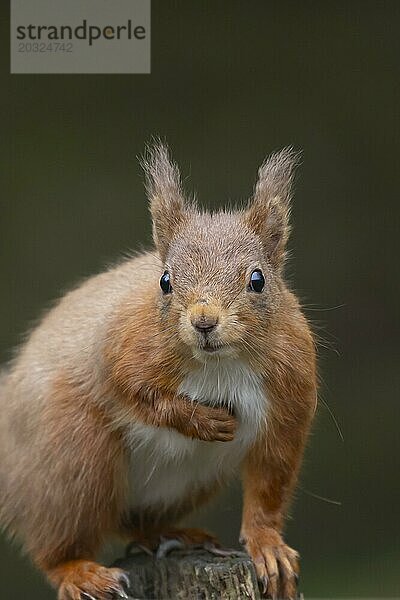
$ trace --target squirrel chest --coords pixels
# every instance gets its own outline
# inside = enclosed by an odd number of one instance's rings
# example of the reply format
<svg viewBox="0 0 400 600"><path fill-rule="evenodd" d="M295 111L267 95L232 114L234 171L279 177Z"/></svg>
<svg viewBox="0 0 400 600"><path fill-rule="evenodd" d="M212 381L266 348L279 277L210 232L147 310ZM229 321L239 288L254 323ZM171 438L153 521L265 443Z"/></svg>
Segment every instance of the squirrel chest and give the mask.
<svg viewBox="0 0 400 600"><path fill-rule="evenodd" d="M238 468L248 448L255 441L258 430L266 424L267 401L262 380L252 369L243 362L235 359L212 358L186 376L182 382L178 391L195 401L215 406L222 405L231 406L240 423L232 442L208 442L187 438L175 430L160 428L139 424L132 425L127 434L127 441L131 450L129 479L131 508L143 508L151 506L170 506L194 490L212 485L217 480L224 480L237 473Z"/></svg>

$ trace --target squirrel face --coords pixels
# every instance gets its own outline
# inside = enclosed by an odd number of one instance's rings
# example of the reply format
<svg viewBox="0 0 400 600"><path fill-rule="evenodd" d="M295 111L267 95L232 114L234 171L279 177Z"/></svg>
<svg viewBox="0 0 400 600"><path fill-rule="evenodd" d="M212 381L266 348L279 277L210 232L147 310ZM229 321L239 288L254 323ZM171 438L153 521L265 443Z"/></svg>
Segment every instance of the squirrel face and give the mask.
<svg viewBox="0 0 400 600"><path fill-rule="evenodd" d="M290 191L297 157L290 148L270 157L259 169L259 176L252 198L245 209L234 211L221 211L213 214L201 212L194 203L185 200L181 187L179 171L169 157L168 151L163 145L156 145L144 160L153 224L153 237L163 265L160 271L160 297L159 302L161 318L177 340L185 346L195 358L203 361L212 356L239 356L244 353L251 354L274 312L279 305L285 249L289 228L288 222Z"/></svg>
<svg viewBox="0 0 400 600"><path fill-rule="evenodd" d="M196 358L204 358L204 354L211 356L236 356L258 335L267 317L277 304L279 297L278 277L265 253L260 238L247 226L242 214L221 212L213 215L188 209L185 222L170 243L165 261L165 270L160 281L160 292L163 313L169 316L181 341L189 347ZM164 285L167 279L168 286Z"/></svg>

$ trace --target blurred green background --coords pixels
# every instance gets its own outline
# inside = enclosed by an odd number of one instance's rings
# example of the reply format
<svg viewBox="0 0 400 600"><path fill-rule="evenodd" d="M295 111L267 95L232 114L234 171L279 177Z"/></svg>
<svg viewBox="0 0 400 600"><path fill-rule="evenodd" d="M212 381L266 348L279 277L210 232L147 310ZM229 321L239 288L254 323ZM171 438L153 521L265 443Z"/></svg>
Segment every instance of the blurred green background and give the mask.
<svg viewBox="0 0 400 600"><path fill-rule="evenodd" d="M297 182L293 214L295 228L290 244L293 256L287 272L320 336L321 396L339 420L344 438L342 442L327 408L321 403L287 531L287 540L302 554L302 589L306 597L383 597L400 595L398 329L399 288L396 273L399 227L399 124L400 2L396 2L180 1L152 0L152 75L9 76L9 17L4 3L1 24L1 165L3 176L0 220L1 273L0 322L1 361L6 361L23 333L47 304L80 278L95 272L127 250L150 244L150 225L140 169L135 158L153 134L167 139L186 179L188 189L196 188L200 200L211 207L249 197L257 169L266 154L289 143L305 151ZM52 592L30 565L3 537L0 546L0 597L13 600L54 598ZM236 544L240 523L240 487L234 484L212 507L190 521L212 527L228 545ZM320 500L311 494L339 501L341 505Z"/></svg>

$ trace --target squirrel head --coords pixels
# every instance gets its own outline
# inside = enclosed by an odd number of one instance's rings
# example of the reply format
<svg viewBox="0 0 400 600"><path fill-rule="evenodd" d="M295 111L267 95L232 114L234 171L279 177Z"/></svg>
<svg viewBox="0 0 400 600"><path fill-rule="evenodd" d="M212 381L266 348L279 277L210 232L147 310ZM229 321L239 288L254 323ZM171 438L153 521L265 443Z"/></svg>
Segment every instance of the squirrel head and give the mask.
<svg viewBox="0 0 400 600"><path fill-rule="evenodd" d="M213 213L200 211L195 203L185 198L177 165L171 160L166 146L158 143L149 149L142 163L144 168L153 224L153 238L161 260L159 299L161 315L172 336L191 350L191 354L203 361L209 356L237 356L254 348L254 341L262 335L267 323L278 307L282 291L282 273L289 230L290 199L295 166L298 162L298 155L290 147L271 155L261 166L252 197L245 208L232 211L223 210Z"/></svg>

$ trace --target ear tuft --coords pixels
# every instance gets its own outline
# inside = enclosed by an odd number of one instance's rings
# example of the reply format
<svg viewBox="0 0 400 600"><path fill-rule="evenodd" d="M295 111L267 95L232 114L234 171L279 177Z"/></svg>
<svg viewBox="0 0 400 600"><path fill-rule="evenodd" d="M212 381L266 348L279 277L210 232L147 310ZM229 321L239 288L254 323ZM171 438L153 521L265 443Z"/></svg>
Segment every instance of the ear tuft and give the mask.
<svg viewBox="0 0 400 600"><path fill-rule="evenodd" d="M181 186L181 180L179 170L176 164L171 160L168 147L158 139L151 145L147 145L144 156L139 160L145 173L147 194L150 202L150 209L153 221L153 236L155 244L160 253L162 260L165 260L171 240L184 219L186 211L185 202Z"/></svg>
<svg viewBox="0 0 400 600"><path fill-rule="evenodd" d="M278 267L283 264L285 248L290 230L289 222L290 210L290 204L295 168L299 164L301 155L291 147L287 147L273 154L265 160L259 169L257 182L255 186L254 195L245 213L245 220L249 227L260 237L266 252L272 263Z"/></svg>
<svg viewBox="0 0 400 600"><path fill-rule="evenodd" d="M269 156L263 163L259 169L258 174L258 180L255 187L255 191L254 200L258 197L265 198L279 197L283 201L289 204L291 197L292 188L295 171L295 168L300 164L301 152L295 151L292 146L288 146L277 152Z"/></svg>

